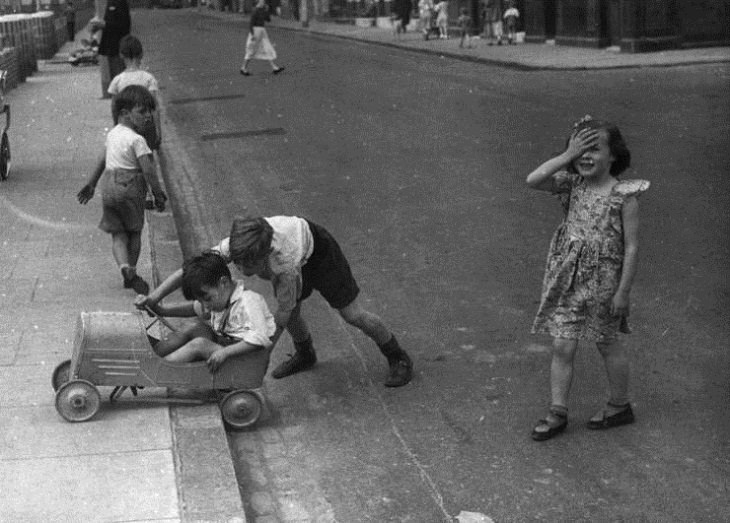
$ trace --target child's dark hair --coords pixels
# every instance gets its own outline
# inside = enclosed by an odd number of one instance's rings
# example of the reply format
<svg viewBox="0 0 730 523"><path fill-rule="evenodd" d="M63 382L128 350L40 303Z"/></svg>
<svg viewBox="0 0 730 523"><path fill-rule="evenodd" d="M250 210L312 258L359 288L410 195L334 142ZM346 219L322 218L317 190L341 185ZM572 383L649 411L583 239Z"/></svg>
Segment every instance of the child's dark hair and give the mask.
<svg viewBox="0 0 730 523"><path fill-rule="evenodd" d="M261 217L255 218L248 218L238 217L234 219L231 229L229 242L231 258L234 262L249 266L260 260L265 258L270 252L273 235L273 229L265 219Z"/></svg>
<svg viewBox="0 0 730 523"><path fill-rule="evenodd" d="M204 295L202 286L213 287L217 286L223 276L231 279L231 274L225 259L218 253L211 251L207 251L186 261L183 265L182 290L185 299L190 300L195 300Z"/></svg>
<svg viewBox="0 0 730 523"><path fill-rule="evenodd" d="M119 41L119 53L123 58L132 59L141 59L143 55L143 48L139 39L132 35L126 35Z"/></svg>
<svg viewBox="0 0 730 523"><path fill-rule="evenodd" d="M630 166L631 158L631 154L618 127L614 124L610 122L601 120L593 120L587 115L574 126L574 132L586 129L604 130L607 134L610 151L614 159L610 169L610 174L616 178ZM568 172L575 173L575 169L571 163L568 167Z"/></svg>
<svg viewBox="0 0 730 523"><path fill-rule="evenodd" d="M132 111L135 107L140 106L153 112L156 107L155 99L148 89L139 85L129 85L122 90L119 94L114 97L112 111L114 123L117 124L119 115L122 110Z"/></svg>

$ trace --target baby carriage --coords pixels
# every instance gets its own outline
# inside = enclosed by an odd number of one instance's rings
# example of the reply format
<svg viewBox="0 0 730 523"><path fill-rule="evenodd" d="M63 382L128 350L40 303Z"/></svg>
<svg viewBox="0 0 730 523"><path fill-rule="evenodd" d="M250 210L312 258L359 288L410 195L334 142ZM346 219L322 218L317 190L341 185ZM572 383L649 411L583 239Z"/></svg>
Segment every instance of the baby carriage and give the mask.
<svg viewBox="0 0 730 523"><path fill-rule="evenodd" d="M93 37L91 40L85 39L81 40L82 47L72 52L67 61L73 66L86 65L98 65L98 43Z"/></svg>
<svg viewBox="0 0 730 523"><path fill-rule="evenodd" d="M0 140L0 180L6 180L9 174L11 157L10 152L10 145L7 131L10 126L10 106L4 102L7 74L7 70L0 70L0 113L5 114L6 119Z"/></svg>

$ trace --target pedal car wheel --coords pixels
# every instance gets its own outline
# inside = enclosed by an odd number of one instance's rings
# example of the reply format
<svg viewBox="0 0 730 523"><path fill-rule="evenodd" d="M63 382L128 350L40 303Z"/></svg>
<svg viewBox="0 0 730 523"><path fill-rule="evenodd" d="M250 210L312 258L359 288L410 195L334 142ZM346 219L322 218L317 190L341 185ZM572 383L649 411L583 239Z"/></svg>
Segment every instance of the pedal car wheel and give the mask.
<svg viewBox="0 0 730 523"><path fill-rule="evenodd" d="M0 179L7 180L10 169L10 145L8 135L4 132L0 141Z"/></svg>
<svg viewBox="0 0 730 523"><path fill-rule="evenodd" d="M261 414L263 405L260 399L254 392L241 390L231 392L224 396L219 405L222 415L224 421L228 427L235 430L244 428L254 424L259 418Z"/></svg>
<svg viewBox="0 0 730 523"><path fill-rule="evenodd" d="M56 393L55 407L58 412L64 419L70 422L79 422L86 421L93 417L99 409L101 400L100 395L96 387L91 383L85 380L72 380L62 385Z"/></svg>
<svg viewBox="0 0 730 523"><path fill-rule="evenodd" d="M69 359L62 362L54 369L52 377L52 384L54 391L58 391L61 386L70 380L71 359Z"/></svg>

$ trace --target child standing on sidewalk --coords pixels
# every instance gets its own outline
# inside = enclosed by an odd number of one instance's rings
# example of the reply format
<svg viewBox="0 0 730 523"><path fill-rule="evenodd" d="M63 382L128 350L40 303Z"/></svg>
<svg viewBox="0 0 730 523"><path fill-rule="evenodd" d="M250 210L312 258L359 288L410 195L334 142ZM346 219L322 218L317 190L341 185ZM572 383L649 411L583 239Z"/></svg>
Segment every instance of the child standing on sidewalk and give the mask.
<svg viewBox="0 0 730 523"><path fill-rule="evenodd" d="M141 233L144 223L145 198L148 184L152 191L158 211L163 211L167 198L158 181L151 151L144 139L137 131L149 123L156 102L148 90L141 86L131 85L122 90L114 100L114 110L118 117L118 124L107 133L105 151L85 186L77 194L78 202L85 204L93 197L97 183L103 174L102 196L103 214L99 228L112 236L112 254L122 274L125 288L131 288L139 294L149 293L149 286L136 272L136 265L141 251Z"/></svg>
<svg viewBox="0 0 730 523"><path fill-rule="evenodd" d="M139 132L145 139L150 149L154 151L158 150L161 142L161 123L158 111L159 105L158 93L159 87L157 80L151 73L141 68L141 63L143 56L143 48L140 40L131 35L126 35L120 40L119 51L125 65L125 70L112 79L108 88L108 92L112 97L112 113L115 125L118 119L114 113L114 98L126 87L130 85L140 85L146 88L152 95L155 100L155 108L152 112L151 122Z"/></svg>
<svg viewBox="0 0 730 523"><path fill-rule="evenodd" d="M568 397L572 381L574 356L580 339L595 342L604 361L610 387L610 398L606 406L588 422L590 429L603 429L633 423L634 417L628 397L629 363L623 346L618 337L619 332L628 333L629 295L637 268L639 219L637 197L648 189L649 182L642 180L620 180L616 178L630 165L630 153L618 128L609 122L597 121L586 116L575 125L564 152L544 163L528 175L526 182L531 188L553 192L563 198L567 216L554 234L549 250L540 306L533 327L533 333L546 333L554 337L551 376L552 405L547 416L534 427L531 437L538 441L549 440L567 427Z"/></svg>
<svg viewBox="0 0 730 523"><path fill-rule="evenodd" d="M215 372L227 358L270 347L276 327L273 317L262 295L245 289L243 281L233 280L225 259L217 253L208 252L188 260L183 266L182 281L183 296L190 302L171 305L156 304L153 309L158 315L172 317L197 317L198 321L186 329L172 333L154 346L155 352L169 361L182 362L205 360L211 372Z"/></svg>
<svg viewBox="0 0 730 523"><path fill-rule="evenodd" d="M232 261L247 276L256 276L272 282L278 305L275 315L276 331L272 339L274 344L285 329L291 334L295 347L295 354L271 373L274 378L282 378L311 368L317 360L309 329L301 314L301 303L316 289L346 322L358 328L377 344L389 363L389 373L385 386L398 387L408 384L412 378L412 362L389 329L378 316L363 309L358 299L359 288L352 274L348 263L337 242L326 229L303 218L288 216L277 216L265 218L236 218L232 226L230 237L223 240L214 249L228 261ZM148 296L137 298L136 307L152 306L180 286L183 271L177 270Z"/></svg>

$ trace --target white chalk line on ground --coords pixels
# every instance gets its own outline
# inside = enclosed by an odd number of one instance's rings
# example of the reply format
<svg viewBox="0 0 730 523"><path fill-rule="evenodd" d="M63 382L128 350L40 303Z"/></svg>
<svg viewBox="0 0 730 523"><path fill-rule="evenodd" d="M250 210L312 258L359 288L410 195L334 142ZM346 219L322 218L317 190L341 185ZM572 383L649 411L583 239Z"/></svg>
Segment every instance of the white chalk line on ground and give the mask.
<svg viewBox="0 0 730 523"><path fill-rule="evenodd" d="M449 514L444 505L443 497L435 483L424 466L412 450L401 433L380 392L378 392L377 386L369 376L367 364L365 358L357 348L353 338L346 327L346 323L339 314L336 314L341 328L346 332L349 339L351 348L358 358L365 373L366 378L372 388L376 391L374 395L377 399L389 422L392 431L400 443L402 447L418 471L419 475L426 484L428 488L429 494L444 516L446 521L451 522L454 518Z"/></svg>
<svg viewBox="0 0 730 523"><path fill-rule="evenodd" d="M0 203L19 218L24 221L40 227L69 232L88 231L94 230L95 226L84 224L54 221L47 220L33 215L26 212L21 209L8 200L6 196L0 194Z"/></svg>

